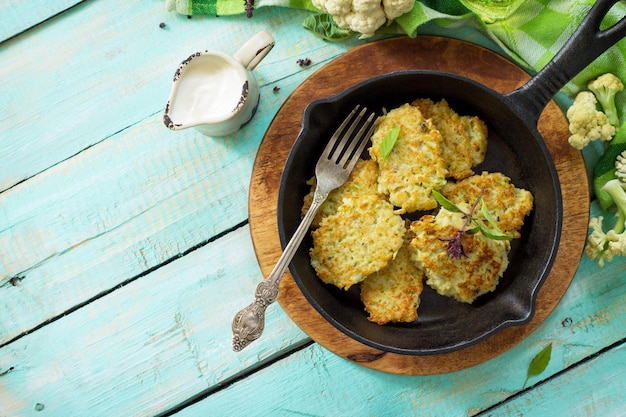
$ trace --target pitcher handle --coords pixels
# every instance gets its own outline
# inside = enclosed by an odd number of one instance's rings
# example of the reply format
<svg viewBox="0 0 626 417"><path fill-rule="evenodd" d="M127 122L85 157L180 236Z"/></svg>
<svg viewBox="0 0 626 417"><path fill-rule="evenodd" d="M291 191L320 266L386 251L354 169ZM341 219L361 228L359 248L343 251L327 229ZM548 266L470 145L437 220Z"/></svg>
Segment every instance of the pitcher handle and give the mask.
<svg viewBox="0 0 626 417"><path fill-rule="evenodd" d="M273 36L269 33L265 31L260 31L251 38L234 54L234 58L238 60L241 64L249 70L253 70L258 64L271 50L274 47L275 43Z"/></svg>

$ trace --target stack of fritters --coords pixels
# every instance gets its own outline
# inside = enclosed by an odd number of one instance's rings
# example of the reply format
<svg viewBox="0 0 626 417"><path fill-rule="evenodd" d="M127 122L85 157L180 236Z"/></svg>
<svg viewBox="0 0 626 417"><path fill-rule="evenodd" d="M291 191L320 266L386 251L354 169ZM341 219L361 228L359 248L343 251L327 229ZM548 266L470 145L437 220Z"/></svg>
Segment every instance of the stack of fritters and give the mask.
<svg viewBox="0 0 626 417"><path fill-rule="evenodd" d="M465 226L466 215L441 208L412 222L403 219L400 214L437 209L437 203L431 193L435 189L467 213L480 196L501 231L517 238L525 216L532 210L533 198L528 191L516 188L502 173L485 173L474 175L473 169L484 160L487 144L487 128L480 119L470 116L460 116L450 108L445 100L436 103L429 99L420 99L390 111L379 119L369 151L371 160L360 160L344 185L331 193L315 219L312 234L311 263L321 281L345 289L359 283L362 301L371 321L380 324L392 322L413 322L416 318L424 281L440 294L468 303L495 288L508 265L509 241L489 239L480 233L460 235L464 253L460 258L450 256L448 249L449 239ZM400 127L396 143L387 155L382 155L381 146L396 125ZM311 179L312 192L304 198L303 214L310 206L315 180Z"/></svg>
<svg viewBox="0 0 626 417"><path fill-rule="evenodd" d="M361 299L369 316L369 320L378 324L385 324L391 322L411 322L417 320L417 312L423 287L423 273L416 265L411 258L414 252L407 239L394 258L390 261L386 267L368 276L361 284Z"/></svg>
<svg viewBox="0 0 626 417"><path fill-rule="evenodd" d="M487 148L487 128L484 122L476 116L461 116L451 109L445 99L436 103L429 99L417 99L411 104L420 110L424 118L430 119L443 138L441 157L445 164L448 171L448 176L458 180L473 175L473 167L483 162Z"/></svg>

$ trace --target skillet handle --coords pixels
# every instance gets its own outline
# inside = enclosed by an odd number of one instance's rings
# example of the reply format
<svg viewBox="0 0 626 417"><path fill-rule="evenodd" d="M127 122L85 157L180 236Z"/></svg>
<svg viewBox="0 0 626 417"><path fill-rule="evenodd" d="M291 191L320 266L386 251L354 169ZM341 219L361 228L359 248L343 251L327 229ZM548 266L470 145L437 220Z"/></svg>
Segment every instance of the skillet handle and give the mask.
<svg viewBox="0 0 626 417"><path fill-rule="evenodd" d="M621 18L619 22L604 30L600 30L600 25L603 19L609 11L619 0L597 0L579 27L550 62L526 84L516 90L504 95L504 99L530 122L536 126L543 109L559 90L609 48L626 36L626 17Z"/></svg>

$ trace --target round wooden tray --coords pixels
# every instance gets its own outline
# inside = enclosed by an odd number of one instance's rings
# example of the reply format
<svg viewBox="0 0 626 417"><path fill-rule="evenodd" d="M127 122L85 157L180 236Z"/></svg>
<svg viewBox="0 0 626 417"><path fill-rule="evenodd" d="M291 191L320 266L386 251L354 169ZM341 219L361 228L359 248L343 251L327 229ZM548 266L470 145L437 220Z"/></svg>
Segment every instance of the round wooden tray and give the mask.
<svg viewBox="0 0 626 417"><path fill-rule="evenodd" d="M431 36L421 36L416 38L400 37L377 41L354 48L315 72L291 94L272 121L260 146L252 172L249 201L249 221L254 248L263 274L267 276L276 263L281 253L277 224L277 204L280 179L285 162L300 130L304 109L311 101L334 95L359 82L379 74L406 69L431 69L455 73L478 81L501 93L512 91L527 82L529 75L507 59L479 46L454 39ZM553 157L560 178L564 203L564 218L563 231L555 263L537 298L536 311L531 321L526 325L507 328L476 344L455 352L435 355L413 356L384 352L351 339L328 322L308 303L288 272L282 280L278 301L293 321L316 342L338 355L361 365L389 373L413 375L425 375L452 372L484 362L510 349L526 337L543 322L559 302L570 284L579 263L586 237L589 212L589 196L587 176L582 155L568 144L568 122L559 107L552 100L543 112L538 126Z"/></svg>

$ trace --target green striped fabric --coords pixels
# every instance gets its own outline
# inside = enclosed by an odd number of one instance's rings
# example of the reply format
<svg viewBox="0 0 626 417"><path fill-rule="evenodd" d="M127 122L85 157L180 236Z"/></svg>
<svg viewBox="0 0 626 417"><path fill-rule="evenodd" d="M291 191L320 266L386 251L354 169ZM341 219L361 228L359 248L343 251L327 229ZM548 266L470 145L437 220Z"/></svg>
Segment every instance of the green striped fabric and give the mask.
<svg viewBox="0 0 626 417"><path fill-rule="evenodd" d="M245 0L166 0L166 6L167 10L176 12L187 15L206 15L221 16L239 14L245 13ZM316 10L312 5L310 0L256 0L254 3L256 8L272 6L287 7L309 10Z"/></svg>

